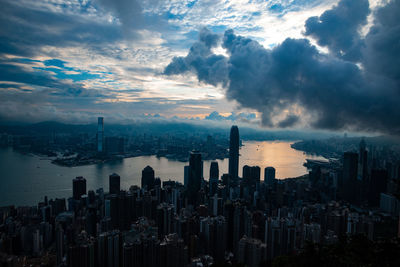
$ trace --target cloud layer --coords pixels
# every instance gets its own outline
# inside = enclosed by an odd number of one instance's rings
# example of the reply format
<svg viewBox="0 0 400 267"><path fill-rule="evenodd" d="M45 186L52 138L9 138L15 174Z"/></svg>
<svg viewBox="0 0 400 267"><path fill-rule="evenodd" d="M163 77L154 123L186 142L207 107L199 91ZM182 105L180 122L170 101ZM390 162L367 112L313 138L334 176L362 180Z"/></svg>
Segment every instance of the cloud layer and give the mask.
<svg viewBox="0 0 400 267"><path fill-rule="evenodd" d="M166 75L194 73L201 82L213 85L221 85L225 88L227 97L238 102L242 107L254 109L261 113L263 125L271 127L291 127L297 124L307 125L317 129L377 131L394 134L400 134L400 110L398 106L400 99L400 74L399 70L400 54L400 24L396 18L400 10L400 0L394 0L374 12L374 23L365 37L360 34L362 28L367 22L367 17L370 13L368 0L343 0L318 17L310 17L305 24L305 35L315 39L319 45L329 49L329 53L323 53L306 39L287 39L271 49L267 49L255 40L237 35L232 30L228 30L220 37L227 55L218 55L212 52L213 45L206 43L207 37L217 40L218 36L204 29L198 41L194 43L186 57L175 57L165 69Z"/></svg>
<svg viewBox="0 0 400 267"><path fill-rule="evenodd" d="M86 123L101 115L106 116L108 121L128 121L160 115L164 118L209 118L221 122L233 119L255 123L262 119L264 125L272 127L311 127L329 129L377 129L388 132L396 131L396 104L399 89L398 28L397 24L398 1L392 1L386 6L375 11L378 0L361 1L315 0L228 1L166 0L48 0L44 1L26 0L0 0L0 120L32 121L57 120ZM244 115L256 111L257 117ZM322 53L320 47L329 54ZM186 73L196 75L176 75Z"/></svg>

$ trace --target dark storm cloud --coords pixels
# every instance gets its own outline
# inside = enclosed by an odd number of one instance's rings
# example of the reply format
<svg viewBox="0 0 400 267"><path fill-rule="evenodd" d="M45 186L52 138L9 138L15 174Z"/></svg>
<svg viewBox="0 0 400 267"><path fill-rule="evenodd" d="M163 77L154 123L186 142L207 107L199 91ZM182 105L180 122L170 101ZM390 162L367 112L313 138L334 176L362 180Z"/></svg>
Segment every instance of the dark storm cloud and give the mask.
<svg viewBox="0 0 400 267"><path fill-rule="evenodd" d="M367 17L370 13L368 0L342 0L335 6L332 9L325 12L320 16L311 17L306 21L305 26L306 30L304 35L310 36L316 39L319 45L328 47L332 53L339 57L342 57L346 59L356 60L360 58L360 50L363 45L359 32L361 26L365 25L367 22Z"/></svg>
<svg viewBox="0 0 400 267"><path fill-rule="evenodd" d="M363 49L363 56L364 54L363 62L368 71L375 74L384 76L396 82L396 87L399 92L400 90L400 24L399 20L400 8L400 0L393 0L385 6L376 11L373 27L370 30L365 39L366 46Z"/></svg>
<svg viewBox="0 0 400 267"><path fill-rule="evenodd" d="M218 41L220 40L220 36L216 34L213 34L210 30L206 28L202 28L199 34L199 40L206 45L206 47L210 48L215 47L218 45Z"/></svg>
<svg viewBox="0 0 400 267"><path fill-rule="evenodd" d="M199 81L207 83L216 86L220 84L226 85L227 80L223 78L227 78L227 59L221 55L216 55L211 52L211 48L215 47L218 43L220 36L212 33L207 29L201 29L199 36L199 41L195 42L191 48L188 54L185 58L181 57L174 57L171 62L166 68L164 72L167 75L171 75L184 73L188 71L192 71L196 73Z"/></svg>
<svg viewBox="0 0 400 267"><path fill-rule="evenodd" d="M399 59L398 30L400 25L396 19L400 1L394 1L377 12L375 25L368 34L365 40L353 35L365 21L366 16L369 12L367 1L355 1L351 3L345 0L320 17L321 25L313 25L312 35L322 44L328 46L331 54L320 53L307 39L287 39L272 49L266 49L256 41L234 34L232 30L225 31L221 45L228 52L228 57L214 55L201 38L192 47L186 57L174 58L164 71L167 75L194 72L200 81L214 85L221 84L225 86L227 98L236 100L242 107L252 108L262 113L262 121L264 125L272 127L289 127L295 125L301 119L309 118L307 123L315 128L335 130L341 129L377 131L400 134L400 110L398 106L400 99L398 63ZM358 61L364 63L361 68L351 61L355 59L352 49L359 44L358 40L365 43L365 47L359 55ZM335 21L340 24L337 29L326 26ZM377 56L381 57L377 65L373 64ZM219 58L208 65L209 58ZM392 66L392 70L388 71L382 68ZM328 34L336 36L327 40ZM279 121L285 111L287 116ZM338 11L348 12L339 16ZM349 29L344 29L342 24L347 25ZM390 48L385 52L381 51L386 47ZM308 21L308 29L313 24Z"/></svg>
<svg viewBox="0 0 400 267"><path fill-rule="evenodd" d="M295 115L288 115L286 118L278 123L278 127L283 128L291 127L295 125L299 121L299 117Z"/></svg>

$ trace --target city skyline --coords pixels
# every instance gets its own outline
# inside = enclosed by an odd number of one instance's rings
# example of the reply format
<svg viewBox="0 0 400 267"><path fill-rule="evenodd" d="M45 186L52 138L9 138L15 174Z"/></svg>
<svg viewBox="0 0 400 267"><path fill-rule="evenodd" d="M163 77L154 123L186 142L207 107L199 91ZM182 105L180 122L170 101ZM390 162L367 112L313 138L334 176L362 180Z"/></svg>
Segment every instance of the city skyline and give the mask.
<svg viewBox="0 0 400 267"><path fill-rule="evenodd" d="M192 121L242 124L269 129L292 129L361 132L398 135L399 75L397 65L399 53L394 40L398 39L397 20L392 19L399 9L399 1L350 0L270 1L128 1L124 0L62 1L50 1L39 3L28 0L18 2L3 0L1 14L3 27L0 32L4 42L0 48L1 122L14 121L34 122L54 120L70 123L87 123L100 116L114 123L131 123L139 121Z"/></svg>
<svg viewBox="0 0 400 267"><path fill-rule="evenodd" d="M359 266L363 264L397 266L399 261L400 213L400 155L398 150L382 149L381 144L371 145L363 138L359 140L356 152L349 152L348 148L335 159L307 161L308 174L296 178L276 179L274 166L243 165L242 175L238 177L239 150L239 128L232 125L228 141L230 149L228 173L219 173L218 161L213 161L205 170L202 155L198 150L192 150L189 155L189 164L179 170L185 174L184 183L157 177L154 169L148 165L141 171L141 186L132 183L127 190L120 185L127 178L111 172L104 187L91 188L83 175L69 180L73 187L68 197L49 198L46 194L37 205L17 206L12 205L0 207L0 262L14 265L39 263L44 266L74 267L79 266L126 267L135 266L164 267L179 266L185 267L202 265L206 267L221 266L289 266L323 266L328 263L327 257L334 257L328 262L337 265ZM104 157L106 151L98 151L98 132L92 143L97 157ZM213 149L212 136L207 136L206 142L208 149ZM366 258L357 256L360 249L372 257ZM379 256L383 248L390 251L383 257ZM99 117L99 129L103 131L103 120ZM317 147L319 143L312 139L310 143ZM209 180L205 179L204 173L209 173ZM314 252L315 247L325 252Z"/></svg>
<svg viewBox="0 0 400 267"><path fill-rule="evenodd" d="M217 267L400 266L400 31L400 0L39 0L0 0L0 266L88 267Z"/></svg>

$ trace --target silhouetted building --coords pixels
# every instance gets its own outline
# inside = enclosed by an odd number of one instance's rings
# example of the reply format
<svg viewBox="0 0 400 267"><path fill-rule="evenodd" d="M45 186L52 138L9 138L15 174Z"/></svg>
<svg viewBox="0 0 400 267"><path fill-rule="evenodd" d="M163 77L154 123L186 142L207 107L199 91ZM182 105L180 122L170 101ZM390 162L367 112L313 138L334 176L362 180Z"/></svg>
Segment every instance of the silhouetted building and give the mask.
<svg viewBox="0 0 400 267"><path fill-rule="evenodd" d="M218 162L214 161L215 162L211 162L210 169L209 184L210 196L212 196L216 193L217 185L218 187L219 171Z"/></svg>
<svg viewBox="0 0 400 267"><path fill-rule="evenodd" d="M97 152L104 152L104 118L102 117L98 117L98 121L97 138Z"/></svg>
<svg viewBox="0 0 400 267"><path fill-rule="evenodd" d="M211 161L210 170L210 181L211 179L215 180L218 180L219 176L219 171L218 162L214 161L212 163Z"/></svg>
<svg viewBox="0 0 400 267"><path fill-rule="evenodd" d="M81 176L74 178L73 181L73 198L76 200L80 200L81 196L86 194L86 179Z"/></svg>
<svg viewBox="0 0 400 267"><path fill-rule="evenodd" d="M184 185L187 189L188 186L189 176L189 165L185 165L187 166L184 166Z"/></svg>
<svg viewBox="0 0 400 267"><path fill-rule="evenodd" d="M120 191L120 176L118 174L114 173L109 176L109 193L112 194L118 194Z"/></svg>
<svg viewBox="0 0 400 267"><path fill-rule="evenodd" d="M359 151L358 170L358 179L364 181L368 180L367 179L368 173L368 153L366 149L366 144L364 139L363 138L360 142L359 147Z"/></svg>
<svg viewBox="0 0 400 267"><path fill-rule="evenodd" d="M242 175L243 181L246 185L247 184L250 182L251 176L251 167L247 165L244 165L242 171Z"/></svg>
<svg viewBox="0 0 400 267"><path fill-rule="evenodd" d="M148 166L146 166L142 171L142 177L141 184L142 188L147 188L145 189L150 190L154 187L155 177L154 171L152 167Z"/></svg>
<svg viewBox="0 0 400 267"><path fill-rule="evenodd" d="M347 201L352 202L356 201L357 199L357 189L358 159L358 154L353 152L346 152L344 153L343 164L343 188L344 197Z"/></svg>
<svg viewBox="0 0 400 267"><path fill-rule="evenodd" d="M374 206L379 206L380 194L382 193L386 193L387 189L388 174L387 170L382 170L374 169L372 170L371 171L371 175L369 191L368 198L369 205Z"/></svg>
<svg viewBox="0 0 400 267"><path fill-rule="evenodd" d="M187 189L188 195L188 199L190 204L196 204L197 199L197 195L200 190L201 186L202 178L202 166L203 164L201 155L202 154L197 151L192 151L190 154L189 165L188 186L188 191Z"/></svg>
<svg viewBox="0 0 400 267"><path fill-rule="evenodd" d="M229 156L229 173L234 181L236 182L238 179L239 158L239 131L237 126L232 126L230 133L230 137Z"/></svg>
<svg viewBox="0 0 400 267"><path fill-rule="evenodd" d="M265 184L270 185L274 183L275 181L275 172L276 174L275 168L271 167L266 167L264 171L264 183L267 183Z"/></svg>
<svg viewBox="0 0 400 267"><path fill-rule="evenodd" d="M224 173L226 174L223 174L221 178L222 182L225 186L229 186L231 183L232 182L232 178L230 174Z"/></svg>
<svg viewBox="0 0 400 267"><path fill-rule="evenodd" d="M260 180L260 167L256 166L251 166L245 165L243 168L243 183L246 185L254 185L259 184Z"/></svg>

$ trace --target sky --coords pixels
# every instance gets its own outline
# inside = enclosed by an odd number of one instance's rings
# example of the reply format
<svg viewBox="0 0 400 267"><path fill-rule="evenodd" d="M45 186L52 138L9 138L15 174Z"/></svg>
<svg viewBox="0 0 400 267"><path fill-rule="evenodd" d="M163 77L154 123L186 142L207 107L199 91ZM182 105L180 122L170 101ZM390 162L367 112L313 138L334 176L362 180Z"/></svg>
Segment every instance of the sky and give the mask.
<svg viewBox="0 0 400 267"><path fill-rule="evenodd" d="M400 135L400 110L398 106L400 99L400 23L397 17L400 12L400 0L269 0L235 0L231 1L215 0L40 0L0 0L0 120L34 122L53 120L71 123L86 123L96 121L96 116L104 116L107 122L127 123L142 120L222 121L241 122L268 129L312 129L334 131L374 132Z"/></svg>

